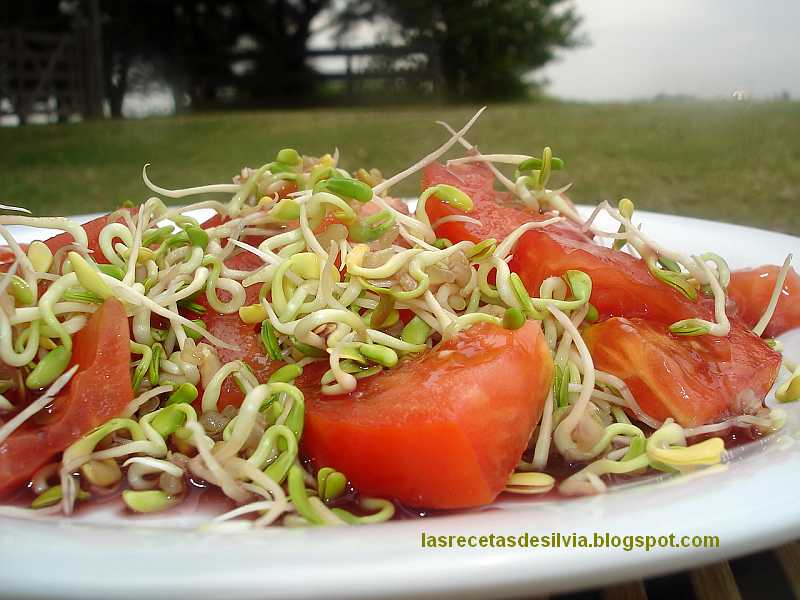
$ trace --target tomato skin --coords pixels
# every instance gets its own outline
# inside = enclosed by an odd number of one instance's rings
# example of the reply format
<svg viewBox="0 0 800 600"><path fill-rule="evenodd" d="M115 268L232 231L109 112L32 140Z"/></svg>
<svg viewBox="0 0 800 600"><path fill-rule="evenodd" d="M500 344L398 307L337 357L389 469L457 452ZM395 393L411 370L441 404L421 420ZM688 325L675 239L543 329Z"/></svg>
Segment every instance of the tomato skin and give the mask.
<svg viewBox="0 0 800 600"><path fill-rule="evenodd" d="M502 491L508 476L515 467L538 420L552 380L553 366L539 323L530 322L515 332L487 324L476 325L439 347L383 373L360 381L356 392L340 396L322 396L319 391L319 374L308 368L301 383L306 397L306 419L302 448L318 467L331 466L345 473L359 493L394 498L410 506L425 508L457 508L489 504Z"/></svg>
<svg viewBox="0 0 800 600"><path fill-rule="evenodd" d="M539 213L525 209L522 205L514 202L509 192L502 192L494 190L494 175L487 165L478 163L445 166L434 162L424 170L422 178L422 190L441 183L455 186L469 195L473 201L474 207L471 212L466 213L440 201L434 196L426 201L426 212L432 224L449 215L466 215L482 221L480 226L471 223L457 222L448 222L434 228L438 237L446 238L455 243L466 240L477 242L489 238L501 240L521 225L528 222L545 220L555 215L551 213ZM573 224L565 221L549 227L569 237L586 241L590 239Z"/></svg>
<svg viewBox="0 0 800 600"><path fill-rule="evenodd" d="M123 306L117 299L109 299L92 315L84 328L75 334L71 365L80 365L79 370L54 402L55 410L44 425L34 427L30 421L14 432L0 447L0 493L6 492L28 480L34 472L86 433L121 413L133 397L130 374L130 358L128 320Z"/></svg>
<svg viewBox="0 0 800 600"><path fill-rule="evenodd" d="M664 326L641 319L612 318L583 330L583 337L592 355L596 369L614 374L625 381L644 412L661 421L671 416L681 425L690 427L723 420L728 417L743 413L744 407L753 405L753 396L760 404L774 382L781 364L781 357L756 336L743 328L733 326L729 335L725 338L708 335L684 338L669 334Z"/></svg>
<svg viewBox="0 0 800 600"><path fill-rule="evenodd" d="M732 272L728 292L729 298L736 304L730 312L738 317L751 329L760 319L770 300L781 267L774 265L765 265ZM773 337L800 326L800 278L794 268L790 268L774 313L764 333L768 337Z"/></svg>
<svg viewBox="0 0 800 600"><path fill-rule="evenodd" d="M657 280L649 271L644 261L625 253L591 243L578 241L549 231L530 231L523 235L514 251L514 255L509 264L510 269L518 274L532 296L538 296L541 283L549 276L560 276L568 270L574 269L584 271L592 280L592 292L590 300L603 317L612 316L641 317L663 323L669 323L693 317L713 319L713 312L707 303L693 301L664 283Z"/></svg>

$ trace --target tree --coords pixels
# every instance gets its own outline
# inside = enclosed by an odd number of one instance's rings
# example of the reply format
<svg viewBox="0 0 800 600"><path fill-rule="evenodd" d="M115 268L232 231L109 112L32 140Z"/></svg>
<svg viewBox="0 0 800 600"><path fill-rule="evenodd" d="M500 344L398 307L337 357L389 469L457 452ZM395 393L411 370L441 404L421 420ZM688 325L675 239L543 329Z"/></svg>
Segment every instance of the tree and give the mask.
<svg viewBox="0 0 800 600"><path fill-rule="evenodd" d="M243 55L248 57L243 69L237 74L236 85L239 91L254 100L282 103L300 100L313 91L315 80L313 71L306 65L308 40L311 34L311 21L330 4L330 0L244 0L238 3L238 30L241 34L240 42L246 42L251 48Z"/></svg>
<svg viewBox="0 0 800 600"><path fill-rule="evenodd" d="M284 103L306 98L312 93L316 78L306 62L312 20L330 5L330 0L104 0L99 3L102 28L102 56L104 87L112 116L120 118L125 95L131 91L147 92L157 85L172 91L178 110L188 99L191 106L206 106L223 103L256 104ZM25 2L0 3L0 19L8 25L38 31L66 32L79 29L86 20L88 0L30 0Z"/></svg>
<svg viewBox="0 0 800 600"><path fill-rule="evenodd" d="M28 0L24 2L8 2L0 3L0 22L2 28L13 28L60 33L69 30L72 19L72 14L75 10L74 2L61 2L61 0Z"/></svg>
<svg viewBox="0 0 800 600"><path fill-rule="evenodd" d="M207 2L195 0L117 0L103 3L103 32L106 84L112 116L120 116L123 98L128 91L143 90L158 82L171 89L178 110L188 96L192 102L204 103L214 96L217 89L232 82L232 50L240 33L240 26L236 8L239 2Z"/></svg>
<svg viewBox="0 0 800 600"><path fill-rule="evenodd" d="M223 3L200 0L116 0L104 3L105 16L104 29L106 77L112 115L119 116L125 92L161 81L172 90L177 109L188 99L192 106L210 106L221 102L259 104L282 102L309 92L315 82L306 64L306 50L312 19L327 6L329 0L231 0Z"/></svg>
<svg viewBox="0 0 800 600"><path fill-rule="evenodd" d="M448 96L452 99L510 98L523 94L526 88L524 76L553 60L556 49L578 46L585 41L578 33L580 18L571 5L561 6L566 0L351 0L339 14L342 34L357 20L388 16L400 29L400 36L408 43L430 43L437 51L442 75Z"/></svg>

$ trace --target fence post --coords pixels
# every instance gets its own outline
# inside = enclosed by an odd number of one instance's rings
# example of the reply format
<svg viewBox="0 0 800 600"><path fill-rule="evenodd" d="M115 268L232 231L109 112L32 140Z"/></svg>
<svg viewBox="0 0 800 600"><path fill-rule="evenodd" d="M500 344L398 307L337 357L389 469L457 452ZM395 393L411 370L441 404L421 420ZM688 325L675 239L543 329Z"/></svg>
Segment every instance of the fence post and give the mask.
<svg viewBox="0 0 800 600"><path fill-rule="evenodd" d="M85 73L85 86L87 117L92 118L102 118L104 114L104 90L102 44L102 34L98 0L88 0L89 13L87 26L83 28L83 42Z"/></svg>

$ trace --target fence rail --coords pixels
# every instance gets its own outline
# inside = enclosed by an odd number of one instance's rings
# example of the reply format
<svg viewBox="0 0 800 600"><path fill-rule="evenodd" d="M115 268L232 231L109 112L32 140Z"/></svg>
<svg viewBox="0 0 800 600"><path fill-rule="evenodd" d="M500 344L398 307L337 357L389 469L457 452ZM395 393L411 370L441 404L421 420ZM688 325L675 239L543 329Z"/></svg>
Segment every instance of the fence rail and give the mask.
<svg viewBox="0 0 800 600"><path fill-rule="evenodd" d="M343 71L317 71L316 76L320 81L345 81L348 93L353 94L356 82L370 80L380 80L427 81L435 91L441 84L441 72L438 53L432 44L413 44L404 46L382 45L351 47L319 48L306 50L307 59L324 58L345 58L345 66ZM372 64L365 69L357 69L353 60L360 57L375 59L395 60L422 55L425 59L425 64L408 67L389 65ZM232 55L233 60L244 60L262 57L257 49L237 52Z"/></svg>
<svg viewBox="0 0 800 600"><path fill-rule="evenodd" d="M349 95L354 95L356 82L370 80L417 82L429 82L434 93L440 85L441 73L436 48L431 45L416 44L404 46L391 46L387 45L347 48L313 49L308 52L309 58L324 57L345 57L345 72L319 72L318 77L323 80L332 81L344 81ZM414 56L425 56L425 63L421 66L398 67L393 65L371 65L365 70L354 70L353 60L357 57L394 60Z"/></svg>

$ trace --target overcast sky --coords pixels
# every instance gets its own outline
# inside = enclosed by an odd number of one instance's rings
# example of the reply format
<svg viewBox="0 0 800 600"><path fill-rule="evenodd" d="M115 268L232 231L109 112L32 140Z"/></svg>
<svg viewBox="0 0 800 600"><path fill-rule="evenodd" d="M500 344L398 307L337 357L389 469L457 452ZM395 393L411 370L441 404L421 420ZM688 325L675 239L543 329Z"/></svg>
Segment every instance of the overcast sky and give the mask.
<svg viewBox="0 0 800 600"><path fill-rule="evenodd" d="M759 97L774 96L786 90L795 98L800 97L800 0L574 0L577 11L584 16L583 29L590 39L589 47L564 52L559 61L548 66L542 72L551 82L548 90L556 96L587 100L618 100L653 96L660 93L690 95L708 97L729 96L738 89Z"/></svg>

